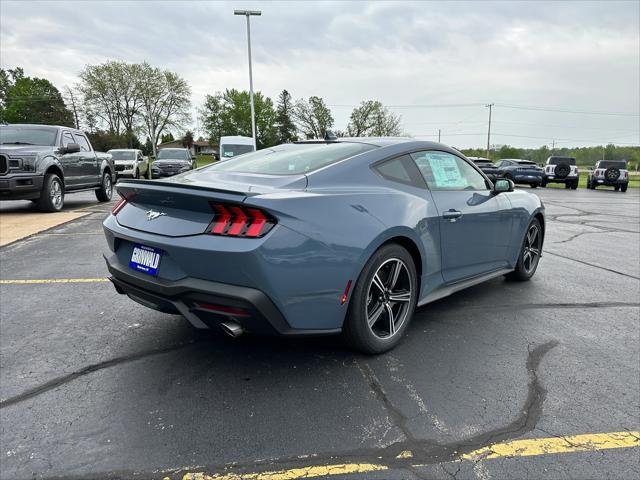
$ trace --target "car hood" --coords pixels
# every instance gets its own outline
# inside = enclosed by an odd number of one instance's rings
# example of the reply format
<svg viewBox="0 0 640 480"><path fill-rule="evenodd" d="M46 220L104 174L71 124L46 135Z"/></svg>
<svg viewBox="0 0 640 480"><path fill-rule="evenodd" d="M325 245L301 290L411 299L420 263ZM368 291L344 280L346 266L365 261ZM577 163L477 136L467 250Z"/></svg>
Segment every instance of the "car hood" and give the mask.
<svg viewBox="0 0 640 480"><path fill-rule="evenodd" d="M25 145L15 145L8 144L4 145L0 145L0 153L4 153L10 156L35 156L39 154L48 153L52 153L57 150L57 147L47 146Z"/></svg>

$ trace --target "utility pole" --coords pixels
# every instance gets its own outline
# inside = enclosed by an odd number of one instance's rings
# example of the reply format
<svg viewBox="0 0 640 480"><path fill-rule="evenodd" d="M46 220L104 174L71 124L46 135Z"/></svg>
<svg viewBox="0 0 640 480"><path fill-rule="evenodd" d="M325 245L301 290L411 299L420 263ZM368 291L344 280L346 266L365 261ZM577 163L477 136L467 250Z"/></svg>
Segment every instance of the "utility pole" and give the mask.
<svg viewBox="0 0 640 480"><path fill-rule="evenodd" d="M251 127L254 151L256 148L256 133L255 122L254 99L253 89L252 72L251 49L250 24L250 16L260 16L262 11L252 10L234 10L234 15L243 15L246 17L247 29L248 53L249 72L250 90Z"/></svg>
<svg viewBox="0 0 640 480"><path fill-rule="evenodd" d="M442 130L438 129L438 143L440 143L441 139L441 131Z"/></svg>
<svg viewBox="0 0 640 480"><path fill-rule="evenodd" d="M491 104L484 105L489 108L489 117L488 126L487 145L487 159L490 159L490 143L491 125L492 111L493 103L489 103Z"/></svg>

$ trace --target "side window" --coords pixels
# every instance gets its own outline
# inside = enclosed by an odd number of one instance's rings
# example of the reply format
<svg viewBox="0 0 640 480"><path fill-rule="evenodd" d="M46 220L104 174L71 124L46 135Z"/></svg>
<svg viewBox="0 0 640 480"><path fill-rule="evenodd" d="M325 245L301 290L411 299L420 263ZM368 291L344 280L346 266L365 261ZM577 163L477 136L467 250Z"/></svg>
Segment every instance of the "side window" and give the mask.
<svg viewBox="0 0 640 480"><path fill-rule="evenodd" d="M74 133L74 137L76 141L75 143L79 143L81 151L88 152L91 150L91 149L87 140L84 136L76 133L75 135Z"/></svg>
<svg viewBox="0 0 640 480"><path fill-rule="evenodd" d="M434 190L487 190L488 188L483 176L464 160L459 157L445 152L437 151L425 151L411 154L420 171L424 177L429 189Z"/></svg>
<svg viewBox="0 0 640 480"><path fill-rule="evenodd" d="M75 142L70 132L64 132L62 138L62 146L64 147L69 146L67 145L71 143L75 143Z"/></svg>
<svg viewBox="0 0 640 480"><path fill-rule="evenodd" d="M377 172L385 179L421 188L425 187L424 181L421 177L420 173L415 167L414 163L409 155L403 155L377 164L372 168Z"/></svg>

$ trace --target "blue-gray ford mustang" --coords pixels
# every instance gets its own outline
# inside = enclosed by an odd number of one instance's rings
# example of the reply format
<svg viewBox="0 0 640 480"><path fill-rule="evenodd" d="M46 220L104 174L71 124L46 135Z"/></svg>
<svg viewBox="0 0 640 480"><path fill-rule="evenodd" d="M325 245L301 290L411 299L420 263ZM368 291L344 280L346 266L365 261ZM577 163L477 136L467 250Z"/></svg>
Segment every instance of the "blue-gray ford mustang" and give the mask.
<svg viewBox="0 0 640 480"><path fill-rule="evenodd" d="M188 172L166 181L122 180L116 187L122 199L103 223L110 251L105 257L116 290L145 306L168 313L181 313L197 328L219 327L235 337L244 331L288 335L341 334L355 348L368 353L381 353L396 345L407 328L415 308L501 274L516 280L528 280L535 272L541 254L545 228L544 207L538 196L514 189L511 180L500 179L494 184L458 151L436 143L397 138L362 138L302 142L272 147Z"/></svg>

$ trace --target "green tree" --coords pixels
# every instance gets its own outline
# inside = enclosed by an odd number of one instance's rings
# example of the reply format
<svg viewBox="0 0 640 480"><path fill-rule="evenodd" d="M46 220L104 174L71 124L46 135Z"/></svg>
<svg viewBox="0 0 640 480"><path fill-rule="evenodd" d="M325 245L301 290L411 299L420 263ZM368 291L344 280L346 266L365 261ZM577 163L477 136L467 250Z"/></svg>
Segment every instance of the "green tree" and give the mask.
<svg viewBox="0 0 640 480"><path fill-rule="evenodd" d="M145 142L141 149L142 149L143 153L143 155L148 156L153 154L153 146L151 141L149 137L147 137Z"/></svg>
<svg viewBox="0 0 640 480"><path fill-rule="evenodd" d="M33 77L25 77L21 68L9 71L1 70L0 77L1 100L0 109L0 121L10 123L34 123L55 125L74 126L73 114L68 110L58 89L45 79Z"/></svg>
<svg viewBox="0 0 640 480"><path fill-rule="evenodd" d="M323 99L313 95L309 100L299 99L296 103L292 113L294 121L299 129L307 139L318 138L323 138L327 129L330 129L334 124L334 120L330 110L326 105Z"/></svg>
<svg viewBox="0 0 640 480"><path fill-rule="evenodd" d="M503 145L498 151L498 158L502 159L507 158L519 159L522 155L522 151L520 149L507 145Z"/></svg>
<svg viewBox="0 0 640 480"><path fill-rule="evenodd" d="M156 147L164 131L172 127L179 127L190 119L189 109L191 104L191 91L188 83L176 73L152 67L145 62L139 66L137 90L141 103L139 114L146 135L151 138L155 157L157 152Z"/></svg>
<svg viewBox="0 0 640 480"><path fill-rule="evenodd" d="M289 143L297 140L297 129L293 121L293 101L291 96L287 90L283 90L278 97L278 103L276 109L275 126L277 139L278 143Z"/></svg>
<svg viewBox="0 0 640 480"><path fill-rule="evenodd" d="M193 132L187 130L181 139L183 147L190 149L193 146L194 142Z"/></svg>
<svg viewBox="0 0 640 480"><path fill-rule="evenodd" d="M398 136L402 134L400 125L401 117L390 112L381 102L373 100L360 102L362 103L352 111L349 124L347 130L349 136L358 137L381 136Z"/></svg>
<svg viewBox="0 0 640 480"><path fill-rule="evenodd" d="M200 110L200 120L211 144L217 144L221 136L236 135L251 136L251 121L249 93L245 91L239 91L235 89L229 89L224 92L206 96L204 105ZM272 146L278 143L277 133L275 125L276 114L271 99L262 95L261 92L255 92L254 97L254 105L256 124L256 145L258 149Z"/></svg>
<svg viewBox="0 0 640 480"><path fill-rule="evenodd" d="M171 132L167 132L166 134L162 134L160 139L160 143L164 143L173 142L175 139Z"/></svg>

